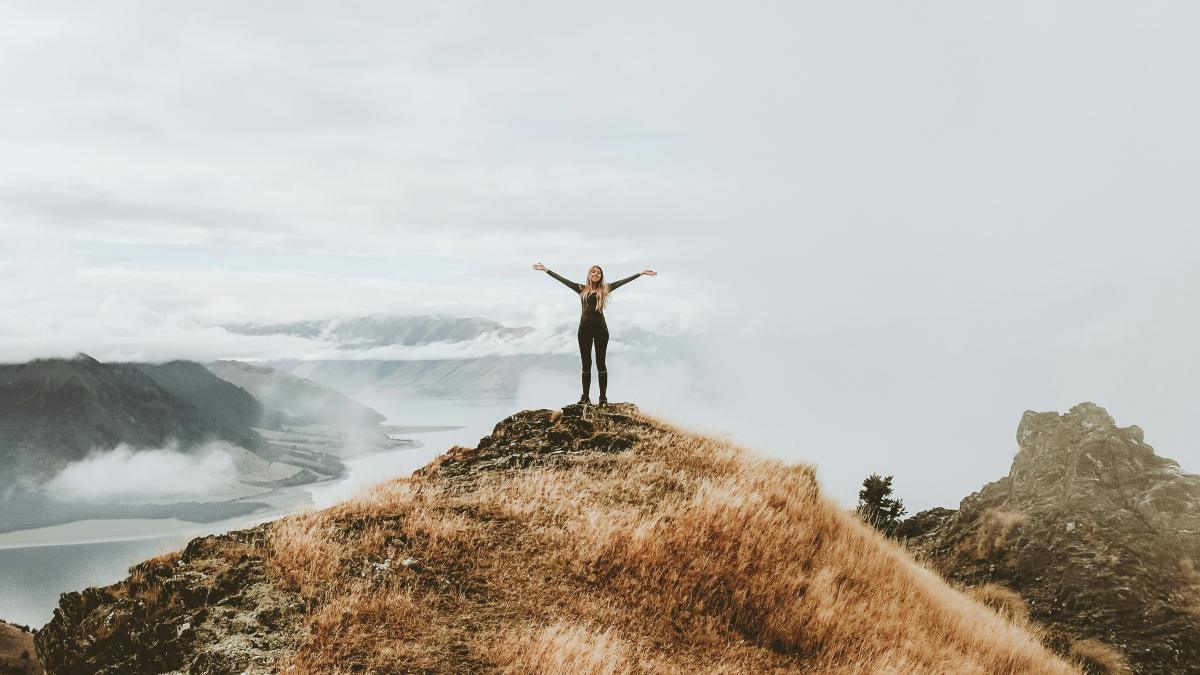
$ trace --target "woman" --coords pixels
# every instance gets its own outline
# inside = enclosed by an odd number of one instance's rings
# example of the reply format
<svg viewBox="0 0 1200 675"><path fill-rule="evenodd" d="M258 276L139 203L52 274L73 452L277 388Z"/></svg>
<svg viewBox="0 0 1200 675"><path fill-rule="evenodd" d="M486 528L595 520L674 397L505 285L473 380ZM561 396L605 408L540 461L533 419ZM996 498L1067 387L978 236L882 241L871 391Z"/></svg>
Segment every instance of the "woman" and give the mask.
<svg viewBox="0 0 1200 675"><path fill-rule="evenodd" d="M591 360L592 346L594 342L600 393L598 405L607 405L607 372L605 358L609 335L603 312L610 292L642 275L654 276L658 273L648 269L609 284L605 284L603 270L597 265L592 266L588 272L586 285L571 281L546 268L542 263L535 263L533 270L544 271L580 295L582 311L578 332L578 340L582 363L582 394L579 404L590 404Z"/></svg>

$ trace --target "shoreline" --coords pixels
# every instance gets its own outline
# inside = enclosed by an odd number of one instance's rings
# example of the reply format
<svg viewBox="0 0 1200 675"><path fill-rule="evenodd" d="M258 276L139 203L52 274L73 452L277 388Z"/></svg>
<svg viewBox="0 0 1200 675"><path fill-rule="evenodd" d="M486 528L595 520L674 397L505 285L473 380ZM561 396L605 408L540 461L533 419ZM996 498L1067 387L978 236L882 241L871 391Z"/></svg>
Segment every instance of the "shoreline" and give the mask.
<svg viewBox="0 0 1200 675"><path fill-rule="evenodd" d="M254 518L234 519L208 524L185 521L174 518L148 519L119 519L83 520L40 528L33 528L0 535L0 551L22 549L126 542L182 536L190 539L207 535L217 531L228 531L253 527L289 514L283 511L270 510L268 514L257 512ZM86 537L74 536L70 538L61 536L86 527L91 531L108 529L109 533ZM216 523L221 527L209 527Z"/></svg>
<svg viewBox="0 0 1200 675"><path fill-rule="evenodd" d="M317 492L351 479L350 471L342 476L295 486L279 487L253 497L253 503L264 503L265 507L245 514L208 521L185 520L174 516L161 517L87 518L0 533L0 551L33 548L126 542L180 536L190 538L251 527L314 507L313 496ZM408 442L403 447L365 452L347 461L368 459L427 448L428 444L418 439L402 439ZM458 429L462 426L424 427L426 432ZM243 501L236 499L212 504L228 504Z"/></svg>

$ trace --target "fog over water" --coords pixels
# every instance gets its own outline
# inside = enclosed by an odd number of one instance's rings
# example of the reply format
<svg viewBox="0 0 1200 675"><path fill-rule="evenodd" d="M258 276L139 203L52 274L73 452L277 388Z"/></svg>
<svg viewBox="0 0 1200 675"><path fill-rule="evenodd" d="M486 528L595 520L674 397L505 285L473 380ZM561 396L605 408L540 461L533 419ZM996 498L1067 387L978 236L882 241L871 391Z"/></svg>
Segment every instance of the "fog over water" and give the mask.
<svg viewBox="0 0 1200 675"><path fill-rule="evenodd" d="M50 619L60 593L113 583L125 577L130 566L147 558L181 548L193 537L247 527L278 514L267 513L208 524L196 524L185 531L163 536L145 536L121 533L119 527L108 535L117 540L83 544L60 541L53 545L7 547L0 535L0 619L38 627ZM487 435L496 421L515 411L512 401L394 400L380 408L392 423L451 427L401 435L422 442L422 447L383 453L346 461L348 476L343 479L297 488L310 494L312 508L322 508L351 497L370 485L408 474L455 444L474 446L481 437Z"/></svg>
<svg viewBox="0 0 1200 675"><path fill-rule="evenodd" d="M1200 471L1200 446L1192 427L1200 375L1200 228L1200 92L1189 84L1200 55L1200 5L1162 2L1079 2L960 3L612 3L584 8L568 3L292 3L288 10L228 2L168 6L147 2L12 7L0 29L0 78L9 104L0 109L0 361L86 351L101 360L354 358L320 339L232 334L222 325L387 313L476 315L537 330L517 346L490 340L424 349L457 358L519 350L571 351L553 328L575 320L579 302L529 265L539 261L570 278L600 262L611 280L649 267L659 272L620 289L608 314L609 324L695 336L698 357L630 371L613 352L613 396L787 460L812 462L829 493L848 505L866 473L890 473L910 509L950 504L1008 470L1021 413L1096 401L1189 471ZM544 407L575 399L576 380L530 373L519 401ZM389 358L422 358L396 348Z"/></svg>

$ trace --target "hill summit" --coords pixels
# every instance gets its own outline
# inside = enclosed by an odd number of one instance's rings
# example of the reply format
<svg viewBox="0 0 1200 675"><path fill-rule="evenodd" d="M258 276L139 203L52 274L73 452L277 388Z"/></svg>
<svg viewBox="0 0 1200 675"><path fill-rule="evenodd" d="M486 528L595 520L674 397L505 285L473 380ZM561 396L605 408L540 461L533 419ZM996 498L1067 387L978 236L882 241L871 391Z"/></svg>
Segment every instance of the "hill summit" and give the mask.
<svg viewBox="0 0 1200 675"><path fill-rule="evenodd" d="M767 672L880 673L1067 673L1079 671L1044 648L1019 619L1014 623L964 595L912 560L908 553L820 495L812 467L759 459L731 442L690 433L624 405L522 411L502 421L475 448L454 447L412 476L387 482L331 509L292 516L250 530L194 540L185 550L136 565L127 580L109 587L65 594L53 620L37 634L37 646L49 673L268 673L734 673Z"/></svg>

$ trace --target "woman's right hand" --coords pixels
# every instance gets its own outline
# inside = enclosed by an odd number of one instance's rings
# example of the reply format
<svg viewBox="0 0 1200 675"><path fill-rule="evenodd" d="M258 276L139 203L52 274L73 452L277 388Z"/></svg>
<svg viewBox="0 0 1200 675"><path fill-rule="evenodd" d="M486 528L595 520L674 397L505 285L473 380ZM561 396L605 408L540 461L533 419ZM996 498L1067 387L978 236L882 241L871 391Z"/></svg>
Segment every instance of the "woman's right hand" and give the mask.
<svg viewBox="0 0 1200 675"><path fill-rule="evenodd" d="M533 270L540 271L546 271L546 268L542 263L538 262L540 263L535 263L532 268Z"/></svg>

